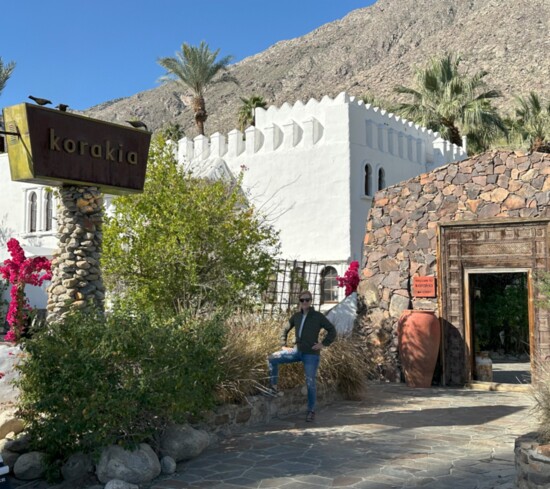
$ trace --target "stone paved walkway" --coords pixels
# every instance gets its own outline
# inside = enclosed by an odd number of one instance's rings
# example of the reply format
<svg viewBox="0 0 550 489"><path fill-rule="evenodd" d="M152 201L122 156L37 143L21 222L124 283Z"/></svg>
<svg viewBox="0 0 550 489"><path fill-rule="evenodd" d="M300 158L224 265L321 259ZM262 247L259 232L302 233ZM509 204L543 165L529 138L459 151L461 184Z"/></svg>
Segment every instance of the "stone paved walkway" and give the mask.
<svg viewBox="0 0 550 489"><path fill-rule="evenodd" d="M400 384L371 385L366 400L361 402L339 402L319 410L316 423L306 423L301 415L274 421L269 425L221 441L217 447L209 449L196 459L178 465L177 473L163 480L156 479L150 489L210 488L215 489L262 488L307 489L334 487L377 489L420 487L427 489L513 489L515 476L513 446L516 437L536 428L535 418L530 414L531 399L529 394L520 392L487 392L462 389L410 389Z"/></svg>

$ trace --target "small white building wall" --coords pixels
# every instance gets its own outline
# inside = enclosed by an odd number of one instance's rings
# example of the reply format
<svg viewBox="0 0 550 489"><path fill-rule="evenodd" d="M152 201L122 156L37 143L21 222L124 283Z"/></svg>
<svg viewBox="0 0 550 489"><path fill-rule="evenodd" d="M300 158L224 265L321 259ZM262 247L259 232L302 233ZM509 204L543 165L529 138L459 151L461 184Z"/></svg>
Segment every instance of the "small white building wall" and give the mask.
<svg viewBox="0 0 550 489"><path fill-rule="evenodd" d="M53 219L51 230L45 232L45 197L48 190L46 186L12 181L7 153L0 153L0 194L1 198L0 215L0 262L11 257L5 245L10 238L16 238L22 246L27 257L38 256L44 256L51 257L53 252L57 245L56 233L57 221ZM46 308L47 300L46 288L48 284L44 284L42 287L26 286L26 294L32 307L42 309ZM37 196L37 231L31 234L28 229L29 221L28 195L32 190ZM54 193L52 205L54 218L57 205ZM9 300L9 295L7 291L4 299Z"/></svg>

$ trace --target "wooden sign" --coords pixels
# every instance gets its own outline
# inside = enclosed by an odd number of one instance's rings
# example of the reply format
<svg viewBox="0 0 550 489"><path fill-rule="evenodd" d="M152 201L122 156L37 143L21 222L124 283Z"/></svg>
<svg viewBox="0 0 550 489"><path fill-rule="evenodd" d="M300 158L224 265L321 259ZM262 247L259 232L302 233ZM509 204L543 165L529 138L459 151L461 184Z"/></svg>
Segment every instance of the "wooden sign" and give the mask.
<svg viewBox="0 0 550 489"><path fill-rule="evenodd" d="M4 121L6 129L10 134L6 139L12 180L47 185L61 185L65 183L100 187L103 192L117 194L141 192L143 188L151 133L128 126L110 123L74 114L30 104L19 104L4 109Z"/></svg>
<svg viewBox="0 0 550 489"><path fill-rule="evenodd" d="M413 296L421 298L433 298L437 296L436 289L436 278L433 276L417 276L413 278Z"/></svg>

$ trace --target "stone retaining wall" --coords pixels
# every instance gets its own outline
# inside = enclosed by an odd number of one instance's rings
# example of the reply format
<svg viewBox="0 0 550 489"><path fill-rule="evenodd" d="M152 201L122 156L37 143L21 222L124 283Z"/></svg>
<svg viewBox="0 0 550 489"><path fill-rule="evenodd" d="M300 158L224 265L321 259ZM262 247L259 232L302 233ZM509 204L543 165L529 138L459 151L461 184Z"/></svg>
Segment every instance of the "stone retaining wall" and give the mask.
<svg viewBox="0 0 550 489"><path fill-rule="evenodd" d="M515 444L515 461L517 476L517 487L520 489L544 489L550 487L550 445L541 445L537 440L537 433L530 433L517 438Z"/></svg>
<svg viewBox="0 0 550 489"><path fill-rule="evenodd" d="M192 425L198 428L223 435L227 435L246 427L265 424L276 418L302 413L306 414L307 391L306 386L285 390L283 397L269 397L261 395L249 396L240 404L225 404L212 411L205 413L204 418ZM329 388L317 385L317 406L322 407L342 398L335 388Z"/></svg>

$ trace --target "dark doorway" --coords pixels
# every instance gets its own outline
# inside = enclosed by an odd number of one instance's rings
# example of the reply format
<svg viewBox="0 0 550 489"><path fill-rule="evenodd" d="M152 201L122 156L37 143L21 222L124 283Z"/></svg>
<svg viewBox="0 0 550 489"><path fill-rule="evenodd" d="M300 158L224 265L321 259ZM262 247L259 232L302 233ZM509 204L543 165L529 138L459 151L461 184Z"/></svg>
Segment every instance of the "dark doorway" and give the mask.
<svg viewBox="0 0 550 489"><path fill-rule="evenodd" d="M468 273L468 280L471 332L471 345L473 345L473 363L472 368L473 380L500 383L523 384L531 382L529 311L529 294L528 273L521 271L502 272Z"/></svg>

